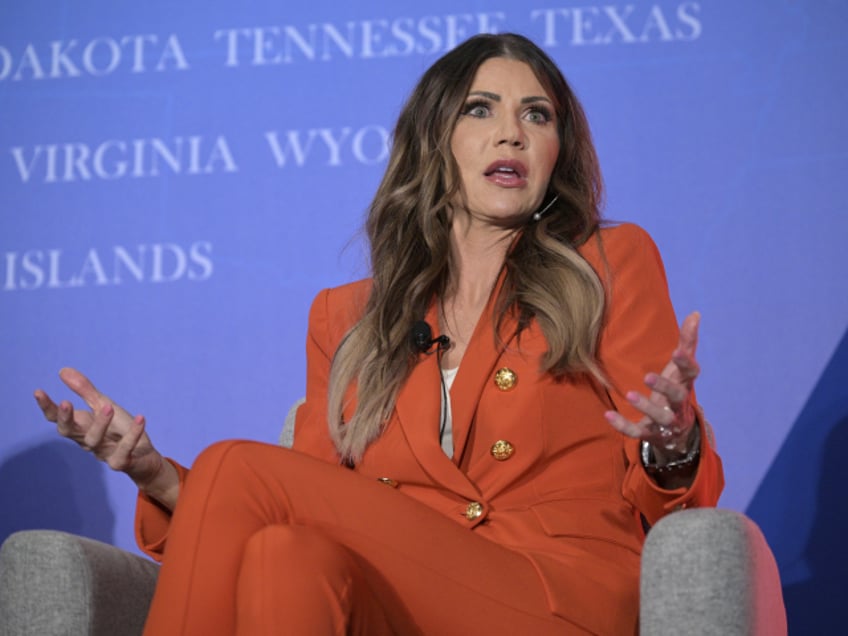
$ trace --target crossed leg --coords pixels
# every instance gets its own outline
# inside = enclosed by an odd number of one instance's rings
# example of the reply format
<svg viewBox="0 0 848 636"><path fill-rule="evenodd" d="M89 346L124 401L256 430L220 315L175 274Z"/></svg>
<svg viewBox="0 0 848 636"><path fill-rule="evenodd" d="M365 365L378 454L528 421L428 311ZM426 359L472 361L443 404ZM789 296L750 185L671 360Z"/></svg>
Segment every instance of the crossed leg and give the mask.
<svg viewBox="0 0 848 636"><path fill-rule="evenodd" d="M581 633L575 626L551 614L535 567L524 557L485 538L395 490L352 472L286 449L260 443L239 441L218 443L202 453L190 473L172 521L160 577L145 631L145 635L284 634L497 634L555 634Z"/></svg>

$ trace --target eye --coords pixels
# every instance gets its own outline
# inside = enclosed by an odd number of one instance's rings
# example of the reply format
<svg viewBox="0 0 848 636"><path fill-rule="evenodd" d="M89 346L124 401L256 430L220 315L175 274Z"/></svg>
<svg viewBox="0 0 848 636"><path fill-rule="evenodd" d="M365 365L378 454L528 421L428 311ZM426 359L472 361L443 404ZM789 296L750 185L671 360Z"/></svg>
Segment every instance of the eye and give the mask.
<svg viewBox="0 0 848 636"><path fill-rule="evenodd" d="M526 111L525 118L532 123L545 124L552 120L552 113L548 108L538 105L534 105Z"/></svg>
<svg viewBox="0 0 848 636"><path fill-rule="evenodd" d="M481 118L487 117L490 113L491 110L488 102L484 100L472 100L464 105L461 115L467 115L472 117Z"/></svg>

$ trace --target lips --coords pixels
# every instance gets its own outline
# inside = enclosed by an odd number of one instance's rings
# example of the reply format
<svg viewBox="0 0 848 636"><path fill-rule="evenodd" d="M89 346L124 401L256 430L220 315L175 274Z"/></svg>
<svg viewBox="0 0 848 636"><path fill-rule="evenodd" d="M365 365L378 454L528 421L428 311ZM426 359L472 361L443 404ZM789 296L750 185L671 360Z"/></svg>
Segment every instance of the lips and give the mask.
<svg viewBox="0 0 848 636"><path fill-rule="evenodd" d="M518 177L523 179L526 178L527 170L523 163L517 160L498 160L489 165L485 172L485 176L490 176L496 173L507 174L513 174Z"/></svg>
<svg viewBox="0 0 848 636"><path fill-rule="evenodd" d="M486 179L495 184L508 187L518 187L526 184L527 168L523 163L517 160L498 160L489 165L484 172Z"/></svg>

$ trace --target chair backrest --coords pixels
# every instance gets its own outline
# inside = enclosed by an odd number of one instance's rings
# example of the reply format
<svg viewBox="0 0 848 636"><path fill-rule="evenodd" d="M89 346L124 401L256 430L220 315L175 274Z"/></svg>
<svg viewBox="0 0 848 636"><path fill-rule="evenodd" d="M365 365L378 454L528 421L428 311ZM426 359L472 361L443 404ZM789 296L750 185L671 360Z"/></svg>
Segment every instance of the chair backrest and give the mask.
<svg viewBox="0 0 848 636"><path fill-rule="evenodd" d="M291 448L293 446L296 415L298 408L305 402L305 398L301 398L292 405L287 414L278 440L280 445L287 448Z"/></svg>

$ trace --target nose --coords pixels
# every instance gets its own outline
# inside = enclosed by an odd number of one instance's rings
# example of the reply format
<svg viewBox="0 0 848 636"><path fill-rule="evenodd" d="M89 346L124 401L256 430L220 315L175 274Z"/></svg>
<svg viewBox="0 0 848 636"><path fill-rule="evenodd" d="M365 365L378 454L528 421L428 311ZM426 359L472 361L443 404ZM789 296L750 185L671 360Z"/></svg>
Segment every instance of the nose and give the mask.
<svg viewBox="0 0 848 636"><path fill-rule="evenodd" d="M505 117L502 121L497 133L496 140L496 145L506 145L518 148L524 148L526 144L526 138L523 130L517 118L511 117Z"/></svg>

